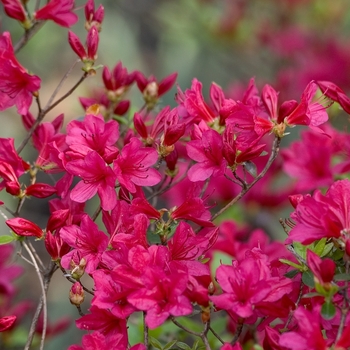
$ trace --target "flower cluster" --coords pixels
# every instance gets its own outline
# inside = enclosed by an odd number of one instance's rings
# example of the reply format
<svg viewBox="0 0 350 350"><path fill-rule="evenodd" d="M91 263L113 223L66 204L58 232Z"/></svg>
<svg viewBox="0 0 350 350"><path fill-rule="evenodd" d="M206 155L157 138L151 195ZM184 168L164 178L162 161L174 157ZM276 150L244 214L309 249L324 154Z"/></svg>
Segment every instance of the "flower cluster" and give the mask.
<svg viewBox="0 0 350 350"><path fill-rule="evenodd" d="M80 316L75 323L77 328L89 332L82 337L82 345L70 345L69 350L93 349L146 350L150 344L162 349L159 341L149 338L149 332L171 321L184 333L198 337L206 349L237 350L254 346L265 349L344 349L350 346L349 288L350 256L350 224L349 220L350 182L347 178L333 180L348 173L349 136L329 126L327 108L336 103L349 113L349 99L341 88L329 81L311 81L305 88L299 100L279 100L278 92L268 84L259 91L253 78L239 97L234 98L214 82L210 87L208 102L202 94L202 83L194 78L190 89L177 88L176 107L160 107L160 98L174 86L178 73L172 73L160 81L153 75L148 78L139 71L130 72L119 62L111 69L103 67L101 88L91 97L79 97L85 112L83 117L71 120L63 130L63 113L50 121L43 121L48 112L71 94L85 79L95 77L99 39L104 19L104 8L89 0L85 5L86 46L73 31L68 31L68 43L81 62L82 75L74 87L54 103L56 90L45 107L41 106L40 78L31 74L17 62L9 32L0 36L0 111L15 106L28 136L16 150L14 138L0 138L0 189L6 197L2 209L13 216L5 221L13 234L0 237L0 244L15 243L25 251L38 276L42 294L31 328L41 333L41 349L48 333L46 292L52 276L57 270L72 284L67 293L70 303L77 308ZM284 243L271 242L264 230L240 226L232 220L217 220L224 213L231 217L234 205L242 198L247 208L258 203L272 207L280 205L288 197L295 211L281 224L288 236ZM31 14L23 2L16 0L2 0L6 14L21 23L27 36L44 21L51 20L65 28L77 23L73 0L52 0ZM15 294L10 281L19 274L18 266L4 267L0 260L0 293L4 295L4 305L0 305L0 331L11 331L17 315L8 309L7 300ZM33 197L46 202L50 213L44 225L23 216L22 207ZM288 184L276 195L267 194L266 189L277 181L282 171L298 180L292 185ZM297 125L306 127L299 140L290 144L276 161L282 140ZM145 104L134 113L129 113L131 102L127 93L136 85ZM128 329L139 316L143 317L143 341L130 339ZM181 323L180 317L194 317L198 313L203 326L198 332ZM20 154L31 141L37 157L28 163ZM216 314L228 316L227 331L214 329ZM42 263L36 249L41 242L50 258L47 267ZM228 255L231 262L214 264L218 252ZM9 245L0 245L5 262L13 248ZM27 346L32 345L34 330L28 333ZM169 349L179 340L175 339L163 347ZM34 116L33 96L38 110ZM89 207L98 205L93 214ZM86 278L94 288L87 288Z"/></svg>

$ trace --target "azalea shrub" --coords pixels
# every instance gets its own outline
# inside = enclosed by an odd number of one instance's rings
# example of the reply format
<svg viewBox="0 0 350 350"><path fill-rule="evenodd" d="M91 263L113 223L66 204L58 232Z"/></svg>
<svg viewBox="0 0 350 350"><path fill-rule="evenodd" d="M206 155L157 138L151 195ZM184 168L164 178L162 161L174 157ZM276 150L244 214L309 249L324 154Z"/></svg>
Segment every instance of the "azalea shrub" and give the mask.
<svg viewBox="0 0 350 350"><path fill-rule="evenodd" d="M129 71L118 61L113 67L101 66L98 60L99 37L103 35L104 7L89 0L84 4L86 40L82 40L72 31L68 29L67 41L81 68L81 76L66 92L60 93L68 71L45 104L42 100L43 79L22 66L16 56L47 20L67 29L78 21L73 0L52 0L30 11L25 0L1 0L6 15L20 23L24 31L23 37L13 45L11 32L3 31L0 38L0 111L14 108L27 135L19 142L12 137L0 138L1 213L10 231L0 237L0 344L3 349L15 349L19 329L24 333L23 316L30 313L31 321L26 333L24 348L44 349L46 338L62 333L70 323L69 318L50 326L50 307L47 297L52 276L57 273L66 284L67 304L76 309L75 331L81 334L81 344L71 344L68 350L95 349L137 350L152 349L194 349L339 350L350 348L350 226L349 133L334 128L329 121L329 115L350 113L350 99L341 87L328 80L312 80L305 85L298 100L281 98L275 88L268 84L259 89L253 77L240 92L229 93L213 82L210 86L208 100L203 97L201 82L195 77L187 90L175 84L178 76L176 71L165 77L146 76L140 71ZM254 227L244 220L247 211L258 217L260 208L275 208L288 207L292 214L282 219L274 217L285 237L284 242L273 241L267 227ZM24 271L12 258L16 254L34 271L41 293L35 301L18 298L19 291L15 281ZM98 81L93 97L79 96L84 115L69 121L65 127L62 103L87 81ZM49 212L44 225L23 214L31 197L43 202ZM162 105L161 99L176 85L177 90L174 108ZM137 90L144 103L139 107L133 105L128 94L130 89ZM23 150L31 148L35 153L34 162L21 155ZM63 112L51 120L44 117L56 107ZM299 136L296 126L303 128ZM285 143L294 134L293 142Z"/></svg>

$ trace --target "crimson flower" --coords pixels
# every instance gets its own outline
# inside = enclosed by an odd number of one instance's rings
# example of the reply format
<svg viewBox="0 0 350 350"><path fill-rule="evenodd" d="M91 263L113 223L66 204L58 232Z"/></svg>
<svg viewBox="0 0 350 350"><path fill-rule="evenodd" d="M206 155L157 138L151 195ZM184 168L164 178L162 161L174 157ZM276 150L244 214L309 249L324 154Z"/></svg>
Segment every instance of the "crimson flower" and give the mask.
<svg viewBox="0 0 350 350"><path fill-rule="evenodd" d="M127 349L128 340L126 324L126 319L121 319L115 316L108 310L99 309L99 308L93 305L90 309L91 313L85 315L76 321L76 326L83 330L94 330L99 332L105 337L105 341L114 345L108 349ZM119 347L113 347L116 343Z"/></svg>
<svg viewBox="0 0 350 350"><path fill-rule="evenodd" d="M290 244L294 241L298 241L304 244L309 244L319 239L332 237L337 238L343 237L344 241L348 239L350 225L347 207L350 200L350 180L337 181L330 187L324 196L320 191L315 191L312 196L306 196L297 203L295 212L292 213L291 218L297 223L289 233L289 235L285 242L286 244Z"/></svg>
<svg viewBox="0 0 350 350"><path fill-rule="evenodd" d="M32 102L33 94L40 89L40 78L37 76L30 75L25 68L20 65L15 56L9 32L4 32L0 38L0 111L4 110L15 105L19 114L25 114L27 113Z"/></svg>
<svg viewBox="0 0 350 350"><path fill-rule="evenodd" d="M66 226L60 229L60 236L73 250L62 257L62 266L69 268L72 258L77 254L78 254L87 261L85 271L88 273L95 271L101 259L102 254L106 250L108 243L108 238L103 231L99 231L98 227L87 214L82 219L80 227L75 225Z"/></svg>
<svg viewBox="0 0 350 350"><path fill-rule="evenodd" d="M349 97L347 97L344 91L334 83L327 81L317 81L316 83L324 95L328 97L334 101L340 104L340 105L344 110L345 112L350 113L350 101Z"/></svg>
<svg viewBox="0 0 350 350"><path fill-rule="evenodd" d="M106 122L103 119L101 115L94 116L96 115L87 114L83 121L73 120L67 126L67 131L66 142L70 148L69 155L73 158L82 158L92 151L96 151L105 161L106 163L110 164L116 157L119 152L117 148L114 146L119 137L119 126L117 122L113 120Z"/></svg>
<svg viewBox="0 0 350 350"><path fill-rule="evenodd" d="M74 4L74 0L51 0L51 1L34 13L34 17L38 20L51 20L61 26L66 27L70 27L78 21L78 17L73 11Z"/></svg>
<svg viewBox="0 0 350 350"><path fill-rule="evenodd" d="M216 116L215 112L210 108L204 100L202 93L202 83L197 80L198 79L193 79L191 89L187 89L184 94L178 87L178 92L177 101L186 111L190 120L191 121L198 122L202 120L206 122L213 122Z"/></svg>
<svg viewBox="0 0 350 350"><path fill-rule="evenodd" d="M127 298L128 301L139 310L147 311L145 320L150 329L155 329L166 321L169 316L184 316L190 314L192 311L192 306L188 298L183 294L187 286L188 276L186 273L178 272L174 272L169 276L165 276L163 271L159 270L158 272L147 270L144 274L143 279L146 286L130 294Z"/></svg>
<svg viewBox="0 0 350 350"><path fill-rule="evenodd" d="M116 176L113 171L105 162L97 152L93 151L88 153L85 158L71 161L66 164L67 171L72 174L81 177L82 179L73 189L70 194L70 198L76 202L83 203L98 193L101 201L101 207L105 210L112 210L116 204L117 198L116 196L115 185Z"/></svg>
<svg viewBox="0 0 350 350"><path fill-rule="evenodd" d="M245 318L251 317L254 313L255 305L267 298L273 286L266 278L263 273L262 265L253 259L246 259L240 262L233 261L232 266L226 265L222 265L217 269L216 276L218 282L223 290L223 294L211 296L210 298L218 308L230 311L240 317ZM265 270L267 266L263 266Z"/></svg>
<svg viewBox="0 0 350 350"><path fill-rule="evenodd" d="M328 120L328 115L324 106L318 101L312 101L318 87L316 83L313 81L308 84L303 93L301 97L301 102L285 119L286 124L290 126L297 125L307 125L312 127L316 127L324 123Z"/></svg>
<svg viewBox="0 0 350 350"><path fill-rule="evenodd" d="M223 144L221 135L215 130L210 129L203 132L201 140L194 140L187 143L186 146L187 153L190 158L198 162L198 163L191 167L188 172L188 178L193 182L205 180L212 176L214 177L225 174L226 163L222 153Z"/></svg>
<svg viewBox="0 0 350 350"><path fill-rule="evenodd" d="M294 317L298 323L298 327L296 331L286 332L280 336L279 344L290 350L325 350L329 349L327 342L321 331L320 322L320 315L305 309L301 305L294 313ZM350 326L347 326L343 331L342 335L338 341L334 345L334 349L347 349L350 345Z"/></svg>
<svg viewBox="0 0 350 350"><path fill-rule="evenodd" d="M136 138L132 138L129 143L125 145L117 159L113 163L115 173L119 183L132 193L136 193L136 186L152 186L157 184L161 180L161 176L157 170L150 168L150 166L154 165L158 159L158 154L156 150L152 148L145 148L140 140Z"/></svg>

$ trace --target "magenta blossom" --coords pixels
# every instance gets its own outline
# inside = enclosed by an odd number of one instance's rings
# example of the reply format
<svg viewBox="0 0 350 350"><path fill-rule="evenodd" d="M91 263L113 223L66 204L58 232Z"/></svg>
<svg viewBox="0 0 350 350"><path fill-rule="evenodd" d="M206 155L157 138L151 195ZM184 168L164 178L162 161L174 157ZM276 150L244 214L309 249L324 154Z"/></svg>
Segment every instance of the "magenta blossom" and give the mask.
<svg viewBox="0 0 350 350"><path fill-rule="evenodd" d="M136 192L136 186L152 186L157 184L161 179L161 174L156 170L149 167L155 164L158 158L158 154L156 150L152 148L145 148L140 140L136 138L132 138L129 143L125 145L117 159L113 163L115 173L119 183L132 193Z"/></svg>
<svg viewBox="0 0 350 350"><path fill-rule="evenodd" d="M4 32L0 38L0 111L4 110L15 105L19 114L25 114L27 113L32 102L33 94L39 90L41 79L37 76L28 74L27 70L19 64L15 56L9 32Z"/></svg>
<svg viewBox="0 0 350 350"><path fill-rule="evenodd" d="M82 219L80 227L75 225L65 226L60 231L60 236L67 244L73 248L72 251L62 257L62 266L69 268L72 257L78 253L80 257L85 259L87 263L85 270L88 273L93 272L97 267L101 259L102 253L106 250L108 243L108 237L101 231L99 231L98 227L87 214Z"/></svg>
<svg viewBox="0 0 350 350"><path fill-rule="evenodd" d="M325 238L341 238L345 241L349 238L350 222L347 208L350 201L350 180L342 180L336 182L330 187L324 196L320 191L315 191L312 197L307 195L297 203L295 212L290 217L297 223L289 233L289 235L285 242L286 244L290 244L294 241L298 241L304 244L309 244L319 239Z"/></svg>
<svg viewBox="0 0 350 350"><path fill-rule="evenodd" d="M210 129L203 132L201 140L194 140L187 143L186 146L187 153L190 158L198 162L188 171L188 178L193 182L205 180L212 176L216 176L223 175L227 164L222 154L223 144L221 135L215 130Z"/></svg>
<svg viewBox="0 0 350 350"><path fill-rule="evenodd" d="M105 162L97 152L93 151L88 153L85 158L71 161L66 164L66 168L69 173L76 175L83 179L75 186L71 192L70 197L72 200L77 202L82 203L93 197L97 192L101 200L101 207L105 210L112 210L116 204L117 199L116 197L115 184L116 176L113 171Z"/></svg>
<svg viewBox="0 0 350 350"><path fill-rule="evenodd" d="M73 12L74 4L74 0L52 0L41 8L36 12L35 11L34 17L38 20L51 20L61 26L66 27L70 27L75 24L78 20L78 16Z"/></svg>

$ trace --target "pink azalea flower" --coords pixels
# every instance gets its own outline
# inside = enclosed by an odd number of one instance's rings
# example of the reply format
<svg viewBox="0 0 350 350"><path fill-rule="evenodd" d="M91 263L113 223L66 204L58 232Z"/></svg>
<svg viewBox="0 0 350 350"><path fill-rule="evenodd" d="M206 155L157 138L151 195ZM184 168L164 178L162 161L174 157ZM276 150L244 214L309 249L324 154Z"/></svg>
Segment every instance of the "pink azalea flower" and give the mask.
<svg viewBox="0 0 350 350"><path fill-rule="evenodd" d="M146 287L134 292L127 297L128 301L139 310L147 311L145 320L150 329L155 329L166 321L169 316L184 316L190 314L192 311L192 306L187 297L183 295L184 292L187 286L188 278L187 274L180 272L172 272L171 276L165 276L161 270L153 273L149 270L145 272L143 279Z"/></svg>
<svg viewBox="0 0 350 350"><path fill-rule="evenodd" d="M285 242L286 244L290 244L294 241L298 241L304 244L309 244L319 239L332 237L337 238L343 237L344 241L348 238L350 225L347 207L350 200L350 180L342 180L336 182L330 187L324 196L320 191L315 191L312 197L307 195L297 204L295 212L290 217L297 223L289 233L289 235Z"/></svg>
<svg viewBox="0 0 350 350"><path fill-rule="evenodd" d="M98 227L87 214L82 219L80 227L73 225L63 227L60 231L60 236L73 250L62 257L62 266L69 268L72 258L77 254L87 262L85 270L87 273L91 273L96 270L97 267L100 262L102 254L106 250L108 243L108 238L104 232L99 231Z"/></svg>
<svg viewBox="0 0 350 350"><path fill-rule="evenodd" d="M17 217L18 218L13 218L6 221L7 226L9 226L17 235L24 236L33 236L39 238L40 238L44 235L43 231L39 226L32 222L28 220L23 218Z"/></svg>
<svg viewBox="0 0 350 350"><path fill-rule="evenodd" d="M298 329L295 331L285 332L280 337L279 344L290 350L325 350L329 349L328 345L321 331L320 320L320 315L309 311L300 306L294 313L294 316L298 324ZM349 326L344 329L341 337L334 345L334 349L347 349L350 345L350 328Z"/></svg>
<svg viewBox="0 0 350 350"><path fill-rule="evenodd" d="M66 27L70 27L75 24L78 20L78 16L73 12L74 4L74 0L51 0L50 2L35 12L34 17L38 20L51 20L61 26Z"/></svg>
<svg viewBox="0 0 350 350"><path fill-rule="evenodd" d="M176 229L173 237L167 243L170 255L169 259L170 263L169 264L170 270L177 271L181 270L185 267L188 272L191 276L197 276L210 275L209 266L197 260L204 255L206 251L208 251L215 241L216 239L218 230L216 229L210 231L205 234L195 234L191 226L184 222L181 222Z"/></svg>
<svg viewBox="0 0 350 350"><path fill-rule="evenodd" d="M115 349L127 349L128 340L126 324L126 319L121 319L115 316L108 310L100 309L94 305L90 309L90 314L85 315L76 321L76 326L83 330L92 330L100 332L105 338L106 343L116 344L121 347ZM114 349L114 345L109 349Z"/></svg>
<svg viewBox="0 0 350 350"><path fill-rule="evenodd" d="M312 130L307 130L302 132L300 140L294 142L287 148L281 151L283 159L283 170L290 176L297 179L296 190L301 191L312 190L319 187L328 186L333 183L334 171L332 167L332 156L336 153L335 145L339 139L339 133L332 133L331 137L327 137L319 132L315 132ZM332 131L326 129L327 133ZM322 157L318 156L322 153Z"/></svg>
<svg viewBox="0 0 350 350"><path fill-rule="evenodd" d="M115 144L119 137L119 126L117 122L113 120L105 122L101 115L94 116L96 115L87 114L83 121L73 120L67 126L67 131L66 142L70 148L69 155L75 158L82 158L92 151L96 151L109 165L114 160L119 152L115 145Z"/></svg>
<svg viewBox="0 0 350 350"><path fill-rule="evenodd" d="M334 101L340 104L340 105L344 110L345 112L350 113L350 101L349 97L347 97L344 91L334 83L327 81L317 81L316 83L324 95L330 98Z"/></svg>
<svg viewBox="0 0 350 350"><path fill-rule="evenodd" d="M262 267L268 270L267 265L263 266L252 258L248 258L240 262L236 261L233 261L232 266L224 265L219 266L216 272L216 277L218 282L223 290L223 294L211 296L210 298L214 303L217 308L223 309L235 314L239 317L248 318L254 314L255 305L263 301L269 294L273 286L263 273Z"/></svg>
<svg viewBox="0 0 350 350"><path fill-rule="evenodd" d="M204 100L202 93L202 83L197 80L198 79L193 79L191 89L186 90L184 94L178 87L178 103L185 109L188 114L189 121L194 122L198 122L202 120L206 122L213 122L216 117L216 113L210 108Z"/></svg>
<svg viewBox="0 0 350 350"><path fill-rule="evenodd" d="M290 126L297 125L307 125L312 127L316 127L324 123L328 120L328 115L324 106L317 101L312 101L318 87L316 83L312 81L307 86L304 91L302 95L300 104L285 118L285 122Z"/></svg>
<svg viewBox="0 0 350 350"><path fill-rule="evenodd" d="M152 148L145 148L140 140L136 138L131 138L130 142L124 146L118 157L113 163L114 169L117 179L120 183L123 186L132 193L136 192L136 186L152 186L157 184L161 179L161 174L156 170L149 167L155 164L158 159L158 154L156 150Z"/></svg>
<svg viewBox="0 0 350 350"><path fill-rule="evenodd" d="M33 94L39 90L41 81L39 77L28 74L27 70L19 64L15 56L11 40L10 33L4 32L0 38L0 111L4 110L15 105L19 114L25 114L27 113L32 102Z"/></svg>
<svg viewBox="0 0 350 350"><path fill-rule="evenodd" d="M116 204L117 200L115 188L115 184L116 176L113 171L96 151L92 151L87 154L85 158L71 161L66 164L66 168L69 173L81 177L82 179L73 189L70 194L70 198L75 201L81 203L85 202L97 193L99 195L101 202L101 207L105 210L112 210Z"/></svg>
<svg viewBox="0 0 350 350"><path fill-rule="evenodd" d="M194 140L187 143L186 146L187 153L190 158L198 162L198 163L191 167L188 173L188 178L193 182L205 180L212 176L214 177L225 174L226 163L222 153L223 144L221 135L214 130L210 129L203 132L201 140Z"/></svg>

